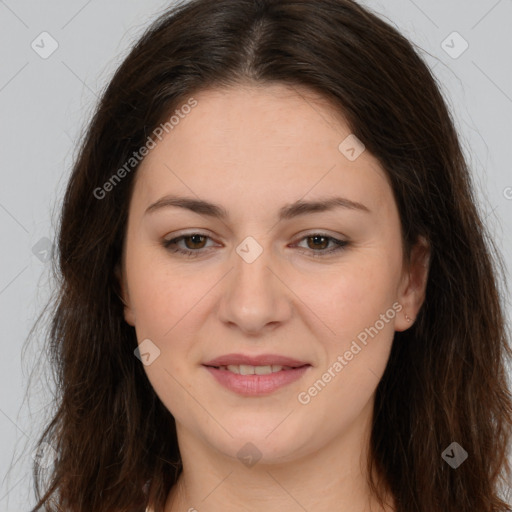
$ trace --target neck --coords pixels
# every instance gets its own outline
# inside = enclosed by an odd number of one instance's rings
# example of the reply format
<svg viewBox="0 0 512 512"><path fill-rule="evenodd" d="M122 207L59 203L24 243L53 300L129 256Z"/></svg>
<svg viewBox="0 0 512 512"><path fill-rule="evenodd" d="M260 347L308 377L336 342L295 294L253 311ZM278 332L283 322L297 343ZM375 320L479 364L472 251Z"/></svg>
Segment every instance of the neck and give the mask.
<svg viewBox="0 0 512 512"><path fill-rule="evenodd" d="M370 493L366 463L369 443L370 425L368 419L364 424L354 423L349 430L322 444L320 448L298 457L289 456L286 462L257 463L250 467L205 445L177 423L178 439L183 461L183 471L178 481L169 494L164 512L234 512L251 509L256 504L259 511L274 512L285 510L301 512L305 510L323 512L393 512L393 499L386 495L386 500L391 506L382 507Z"/></svg>

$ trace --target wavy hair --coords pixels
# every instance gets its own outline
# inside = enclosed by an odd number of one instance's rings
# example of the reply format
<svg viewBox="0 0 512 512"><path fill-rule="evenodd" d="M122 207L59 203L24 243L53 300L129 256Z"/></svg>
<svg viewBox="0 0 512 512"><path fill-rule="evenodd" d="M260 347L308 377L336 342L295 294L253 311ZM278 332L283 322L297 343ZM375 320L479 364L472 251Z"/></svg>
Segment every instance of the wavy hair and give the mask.
<svg viewBox="0 0 512 512"><path fill-rule="evenodd" d="M380 163L389 178L400 214L405 256L420 235L430 243L431 256L425 301L413 327L395 334L388 365L376 391L368 467L382 475L387 490L396 498L397 512L505 512L504 482L512 470L508 461L512 424L512 403L506 365L512 353L499 290L504 283L503 264L479 212L470 173L450 113L439 87L417 49L390 24L352 0L194 0L171 7L149 27L116 71L102 95L77 154L63 202L57 243L57 290L46 340L57 385L54 409L38 442L51 444L57 454L49 474L34 463L35 492L39 503L32 510L83 512L142 512L148 504L162 512L167 495L182 470L173 415L160 402L133 352L137 345L135 330L124 321L116 270L120 260L136 166L99 199L98 191L148 141L148 136L171 112L200 90L246 84L283 84L306 88L326 98ZM468 452L470 458L454 471L440 455L454 440ZM372 490L378 498L383 490L370 480Z"/></svg>

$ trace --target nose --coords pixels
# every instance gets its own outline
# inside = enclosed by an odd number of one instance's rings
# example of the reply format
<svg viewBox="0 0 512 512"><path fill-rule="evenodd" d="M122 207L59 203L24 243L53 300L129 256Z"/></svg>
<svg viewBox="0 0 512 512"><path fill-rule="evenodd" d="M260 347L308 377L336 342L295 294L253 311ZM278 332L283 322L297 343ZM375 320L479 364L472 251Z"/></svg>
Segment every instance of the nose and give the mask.
<svg viewBox="0 0 512 512"><path fill-rule="evenodd" d="M286 281L280 273L278 267L272 259L271 250L267 248L254 261L249 262L234 251L233 258L234 267L226 277L220 301L219 312L220 320L232 327L236 327L245 334L256 335L271 331L287 321L292 315L292 293L286 285Z"/></svg>

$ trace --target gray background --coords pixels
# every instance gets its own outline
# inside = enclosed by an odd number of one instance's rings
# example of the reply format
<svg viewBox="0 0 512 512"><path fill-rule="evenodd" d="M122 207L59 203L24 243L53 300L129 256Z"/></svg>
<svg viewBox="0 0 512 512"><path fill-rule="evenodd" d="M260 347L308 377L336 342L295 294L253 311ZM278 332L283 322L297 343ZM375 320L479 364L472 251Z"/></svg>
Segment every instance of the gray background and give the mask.
<svg viewBox="0 0 512 512"><path fill-rule="evenodd" d="M28 373L41 355L42 336L38 333L26 351L21 351L29 331L49 295L50 266L47 259L53 240L60 201L83 128L91 115L99 94L132 44L156 15L169 5L169 1L149 0L70 1L0 0L0 128L1 154L0 223L2 246L0 257L0 309L2 330L0 366L0 511L26 511L33 502L30 469L32 449L46 412L49 395L43 374L35 376L27 398ZM482 212L506 263L509 275L512 268L512 36L512 0L367 0L361 2L382 15L424 51L424 56L438 78L451 109L472 169ZM504 293L508 318L512 318L509 294ZM56 51L48 56L53 44L58 44Z"/></svg>

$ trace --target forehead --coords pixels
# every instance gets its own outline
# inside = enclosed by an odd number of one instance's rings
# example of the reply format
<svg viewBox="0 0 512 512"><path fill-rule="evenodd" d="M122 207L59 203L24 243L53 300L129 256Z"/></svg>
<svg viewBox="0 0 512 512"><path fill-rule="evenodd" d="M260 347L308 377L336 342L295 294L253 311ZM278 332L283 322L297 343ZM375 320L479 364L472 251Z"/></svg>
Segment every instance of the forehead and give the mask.
<svg viewBox="0 0 512 512"><path fill-rule="evenodd" d="M282 85L262 86L245 86L208 90L192 95L198 104L186 115L181 115L179 121L147 155L137 173L138 189L149 201L159 194L174 192L178 188L181 192L213 199L217 197L242 198L247 202L266 205L270 200L294 201L307 195L309 199L332 192L342 193L354 200L376 205L392 198L386 174L373 156L366 150L355 160L350 160L340 149L340 144L352 136L351 130L339 112L326 100L308 90Z"/></svg>
<svg viewBox="0 0 512 512"><path fill-rule="evenodd" d="M343 118L332 105L319 96L306 89L283 85L251 86L246 85L224 89L205 90L194 96L199 105L176 128L169 142L189 150L193 147L197 150L216 150L226 157L243 158L245 168L252 160L263 161L276 161L276 157L286 158L286 161L301 160L305 155L316 162L319 158L319 151L333 151L336 156L339 143L350 134L350 130ZM262 146L268 150L262 153ZM316 147L318 151L311 151Z"/></svg>

